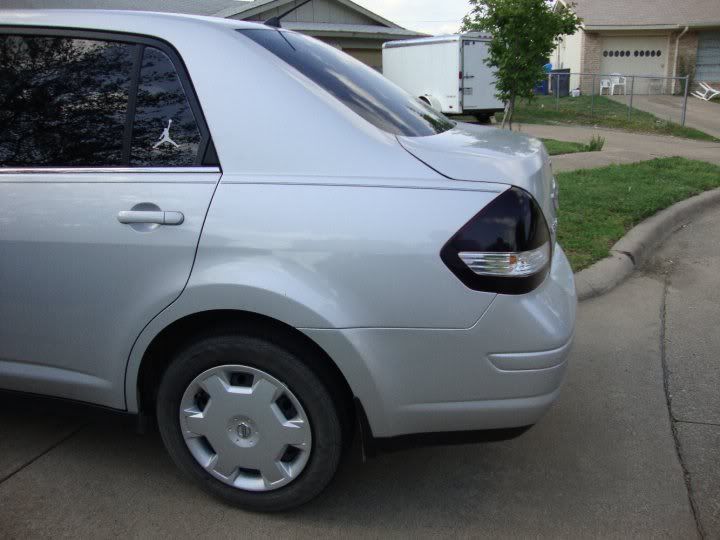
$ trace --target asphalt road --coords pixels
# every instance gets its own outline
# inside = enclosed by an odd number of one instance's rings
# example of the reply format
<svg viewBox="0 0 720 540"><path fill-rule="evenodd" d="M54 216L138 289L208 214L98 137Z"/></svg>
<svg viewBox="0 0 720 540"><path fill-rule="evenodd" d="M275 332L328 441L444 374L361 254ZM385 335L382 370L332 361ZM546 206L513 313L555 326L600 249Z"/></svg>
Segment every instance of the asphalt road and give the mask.
<svg viewBox="0 0 720 540"><path fill-rule="evenodd" d="M582 303L568 377L560 401L534 429L515 441L474 446L425 448L385 455L362 464L356 452L351 454L334 483L320 499L292 513L276 515L251 514L227 507L206 495L179 474L166 456L157 434L136 435L133 423L122 417L65 406L42 400L0 395L0 538L54 537L316 537L320 536L377 537L668 537L673 538L720 537L720 364L718 360L720 311L720 211L701 216L671 238L648 268L605 296Z"/></svg>

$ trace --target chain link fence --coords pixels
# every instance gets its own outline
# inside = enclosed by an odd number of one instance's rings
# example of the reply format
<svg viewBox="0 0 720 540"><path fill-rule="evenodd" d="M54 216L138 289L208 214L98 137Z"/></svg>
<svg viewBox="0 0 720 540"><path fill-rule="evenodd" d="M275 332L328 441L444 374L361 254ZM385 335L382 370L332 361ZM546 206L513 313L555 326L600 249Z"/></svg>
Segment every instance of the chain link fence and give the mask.
<svg viewBox="0 0 720 540"><path fill-rule="evenodd" d="M549 97L543 98L543 107L554 107L556 111L593 117L615 119L619 121L624 114L627 121L653 121L649 114L656 118L655 122L670 122L685 126L690 82L689 77L662 77L658 76L614 73L578 73L567 70L559 70L548 74L548 85L543 85L540 93L544 93Z"/></svg>

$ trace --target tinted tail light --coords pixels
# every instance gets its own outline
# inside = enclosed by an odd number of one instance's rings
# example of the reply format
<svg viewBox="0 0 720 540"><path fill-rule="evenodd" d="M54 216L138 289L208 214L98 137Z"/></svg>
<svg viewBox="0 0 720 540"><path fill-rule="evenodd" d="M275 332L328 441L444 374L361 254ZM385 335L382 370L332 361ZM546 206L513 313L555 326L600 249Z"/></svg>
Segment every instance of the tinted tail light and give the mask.
<svg viewBox="0 0 720 540"><path fill-rule="evenodd" d="M451 271L468 287L474 290L507 294L524 294L537 288L544 280L549 270L552 256L552 243L548 226L542 211L533 197L522 189L514 187L501 194L476 215L449 240L441 251L441 258Z"/></svg>

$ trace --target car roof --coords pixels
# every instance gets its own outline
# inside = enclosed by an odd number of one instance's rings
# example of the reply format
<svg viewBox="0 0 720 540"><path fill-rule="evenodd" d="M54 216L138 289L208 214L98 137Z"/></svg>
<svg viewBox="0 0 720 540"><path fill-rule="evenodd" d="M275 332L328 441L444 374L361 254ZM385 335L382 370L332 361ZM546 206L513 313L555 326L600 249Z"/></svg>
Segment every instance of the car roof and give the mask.
<svg viewBox="0 0 720 540"><path fill-rule="evenodd" d="M244 21L214 17L184 14L144 11L120 10L80 9L0 9L0 25L37 26L54 26L79 29L112 30L117 31L123 28L127 31L132 31L140 27L145 28L150 24L156 24L160 27L185 27L188 23L209 27L220 27L242 29L263 27L262 24Z"/></svg>

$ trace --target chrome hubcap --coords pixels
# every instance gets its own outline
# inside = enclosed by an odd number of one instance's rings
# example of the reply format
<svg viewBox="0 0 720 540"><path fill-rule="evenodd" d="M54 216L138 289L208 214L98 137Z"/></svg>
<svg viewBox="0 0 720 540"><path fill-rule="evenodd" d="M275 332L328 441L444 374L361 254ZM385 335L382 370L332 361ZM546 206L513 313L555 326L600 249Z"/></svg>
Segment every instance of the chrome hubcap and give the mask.
<svg viewBox="0 0 720 540"><path fill-rule="evenodd" d="M284 384L266 372L242 365L228 365L213 368L201 374L192 381L184 393L181 401L179 419L185 442L196 461L212 476L229 485L251 491L269 491L286 485L296 478L307 465L312 445L311 430L307 416L300 402Z"/></svg>

